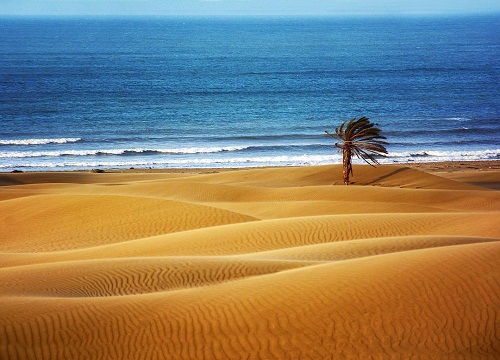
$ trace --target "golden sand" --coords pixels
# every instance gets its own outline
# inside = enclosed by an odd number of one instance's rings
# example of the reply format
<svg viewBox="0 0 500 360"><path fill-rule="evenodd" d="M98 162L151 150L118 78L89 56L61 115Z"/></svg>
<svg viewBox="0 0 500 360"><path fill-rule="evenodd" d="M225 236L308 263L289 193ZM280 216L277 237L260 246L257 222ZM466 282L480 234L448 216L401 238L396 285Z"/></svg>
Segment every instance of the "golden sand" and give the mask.
<svg viewBox="0 0 500 360"><path fill-rule="evenodd" d="M0 174L0 359L464 359L498 359L500 355L500 327L498 323L500 304L500 191L500 170L497 162L454 164L415 164L407 166L354 166L354 185L343 186L341 166L216 170L138 171Z"/></svg>

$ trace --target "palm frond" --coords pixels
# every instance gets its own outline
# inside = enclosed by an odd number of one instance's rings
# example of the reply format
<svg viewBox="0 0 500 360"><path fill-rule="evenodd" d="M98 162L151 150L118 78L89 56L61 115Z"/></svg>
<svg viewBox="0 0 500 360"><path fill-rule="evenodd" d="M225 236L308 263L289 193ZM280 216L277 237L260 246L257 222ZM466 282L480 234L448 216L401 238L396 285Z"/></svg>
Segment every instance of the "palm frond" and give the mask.
<svg viewBox="0 0 500 360"><path fill-rule="evenodd" d="M329 136L333 138L338 139L338 135L334 134L332 134L329 132L325 130L325 133Z"/></svg>
<svg viewBox="0 0 500 360"><path fill-rule="evenodd" d="M361 143L353 145L354 148L357 148L376 153L384 154L388 153L386 148L382 144L376 143Z"/></svg>

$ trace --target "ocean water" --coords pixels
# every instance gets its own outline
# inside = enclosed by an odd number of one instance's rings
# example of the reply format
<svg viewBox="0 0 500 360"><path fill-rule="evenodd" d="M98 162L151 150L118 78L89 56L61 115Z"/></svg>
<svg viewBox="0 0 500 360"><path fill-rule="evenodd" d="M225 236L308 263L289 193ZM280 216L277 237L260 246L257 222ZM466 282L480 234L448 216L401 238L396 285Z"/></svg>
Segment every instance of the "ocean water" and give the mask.
<svg viewBox="0 0 500 360"><path fill-rule="evenodd" d="M224 167L311 165L341 162L341 155L323 130L333 131L342 121L353 117L366 116L381 127L389 143L389 156L379 160L384 163L434 161L495 160L500 158L500 16L475 17L323 18L0 18L0 171L25 170L63 170L99 168Z"/></svg>

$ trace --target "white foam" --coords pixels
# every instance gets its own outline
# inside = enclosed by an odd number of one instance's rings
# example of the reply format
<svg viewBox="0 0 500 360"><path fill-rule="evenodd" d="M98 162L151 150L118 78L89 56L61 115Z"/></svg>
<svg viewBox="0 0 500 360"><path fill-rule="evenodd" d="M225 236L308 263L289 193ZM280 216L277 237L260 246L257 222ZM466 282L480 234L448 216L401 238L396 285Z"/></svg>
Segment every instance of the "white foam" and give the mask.
<svg viewBox="0 0 500 360"><path fill-rule="evenodd" d="M153 151L157 151L161 153L184 154L195 154L210 153L227 152L243 150L248 148L248 146L229 146L227 147L202 147L180 148L166 149L150 150ZM148 151L147 149L142 151Z"/></svg>
<svg viewBox="0 0 500 360"><path fill-rule="evenodd" d="M149 167L196 168L219 167L253 167L276 166L296 166L338 164L342 162L342 155L338 153L332 153L327 155L318 155L310 154L300 155L260 156L244 156L236 157L222 154L216 157L203 157L186 155L185 157L157 156L151 156L143 157L139 156L119 157L96 157L90 158L80 157L76 158L66 157L25 158L19 161L0 157L0 169L27 169L38 170L58 168L63 170L86 169L99 167L106 168ZM500 158L500 149L488 149L490 150L452 151L420 150L390 153L388 157L378 159L380 163L388 164L393 163L418 162L455 161L466 161L496 159ZM364 164L363 160L353 157L353 163Z"/></svg>
<svg viewBox="0 0 500 360"><path fill-rule="evenodd" d="M15 152L0 152L0 158L22 158L43 157L48 157L71 156L84 156L95 155L99 152L96 150L66 150L64 151L31 151L19 152L21 151Z"/></svg>
<svg viewBox="0 0 500 360"><path fill-rule="evenodd" d="M69 150L47 151L22 151L0 152L0 158L20 158L43 157L74 156L85 156L106 155L122 155L126 153L137 153L152 152L168 154L176 154L180 155L185 154L187 155L192 154L215 153L237 151L247 149L249 146L229 146L227 147L201 147L179 148L146 149L142 148L122 149L101 149Z"/></svg>
<svg viewBox="0 0 500 360"><path fill-rule="evenodd" d="M421 150L402 152L390 152L388 159L395 158L406 158L414 160L421 159L424 161L443 161L466 160L483 160L494 159L500 157L500 149L474 150L453 151L425 150Z"/></svg>
<svg viewBox="0 0 500 360"><path fill-rule="evenodd" d="M83 140L80 138L56 138L52 139L22 139L0 140L0 145L38 145L53 144L57 144L74 143Z"/></svg>
<svg viewBox="0 0 500 360"><path fill-rule="evenodd" d="M326 156L320 155L304 155L300 156L274 156L252 157L233 157L212 159L206 158L180 159L170 159L160 158L153 160L140 160L106 161L93 160L91 161L67 161L63 162L55 161L31 161L19 163L14 166L17 168L63 168L72 169L102 167L122 167L143 166L160 167L160 166L171 167L245 167L283 165L318 165L338 162L342 159L340 155L330 155ZM13 168L12 163L8 164L0 164L0 168Z"/></svg>

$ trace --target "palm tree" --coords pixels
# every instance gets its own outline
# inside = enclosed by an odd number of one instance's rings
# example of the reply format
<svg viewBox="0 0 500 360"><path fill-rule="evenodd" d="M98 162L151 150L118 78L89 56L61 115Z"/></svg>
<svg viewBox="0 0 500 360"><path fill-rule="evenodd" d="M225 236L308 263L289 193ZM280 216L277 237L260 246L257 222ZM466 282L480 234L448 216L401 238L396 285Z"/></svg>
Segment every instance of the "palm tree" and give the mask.
<svg viewBox="0 0 500 360"><path fill-rule="evenodd" d="M350 175L353 175L352 162L352 155L354 154L359 158L361 158L370 165L378 164L378 162L374 157L374 155L384 156L388 153L385 147L388 143L382 140L387 138L379 134L382 131L366 117L362 117L344 121L340 126L335 129L335 134L324 131L329 136L343 141L339 143L335 143L335 146L342 149L343 157L343 180L345 185L349 184Z"/></svg>

